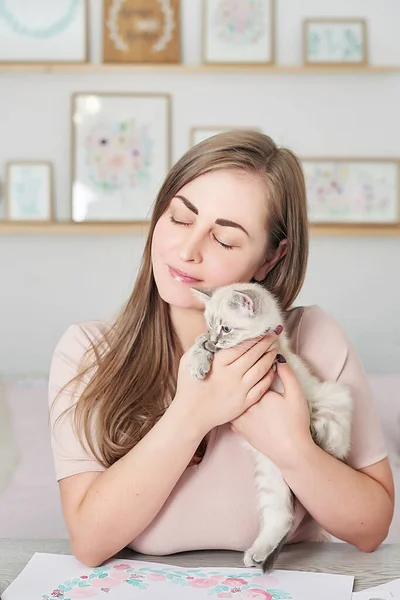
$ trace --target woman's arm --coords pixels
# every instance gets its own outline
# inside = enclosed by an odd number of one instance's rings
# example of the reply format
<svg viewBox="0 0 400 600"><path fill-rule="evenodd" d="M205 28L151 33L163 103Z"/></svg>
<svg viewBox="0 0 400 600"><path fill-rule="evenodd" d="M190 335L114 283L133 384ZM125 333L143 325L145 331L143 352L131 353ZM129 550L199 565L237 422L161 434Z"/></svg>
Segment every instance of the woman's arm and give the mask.
<svg viewBox="0 0 400 600"><path fill-rule="evenodd" d="M72 550L77 559L89 566L97 566L124 547L139 535L155 517L163 505L193 456L202 437L184 416L171 405L164 415L142 440L129 452L103 473L84 473L71 476L60 481L60 490L64 516L69 531Z"/></svg>
<svg viewBox="0 0 400 600"><path fill-rule="evenodd" d="M364 552L374 551L386 538L393 515L394 491L392 475L388 460L384 459L366 468L356 471L325 452L309 440L293 456L292 461L282 468L282 473L287 483L301 503L317 522L328 532L338 538L354 545Z"/></svg>

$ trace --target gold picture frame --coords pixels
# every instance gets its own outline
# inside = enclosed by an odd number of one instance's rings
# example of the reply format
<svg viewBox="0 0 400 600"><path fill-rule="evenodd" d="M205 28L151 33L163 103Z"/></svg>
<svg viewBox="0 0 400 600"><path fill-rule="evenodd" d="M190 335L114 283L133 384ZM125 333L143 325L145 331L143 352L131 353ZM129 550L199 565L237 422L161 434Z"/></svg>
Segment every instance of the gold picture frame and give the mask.
<svg viewBox="0 0 400 600"><path fill-rule="evenodd" d="M118 0L103 0L103 63L181 63L181 35L180 0L165 0L161 2L157 0L126 0L122 2Z"/></svg>
<svg viewBox="0 0 400 600"><path fill-rule="evenodd" d="M6 163L5 194L5 211L4 220L10 222L44 224L55 222L54 180L53 162L45 160L11 160ZM37 198L37 194L41 191L46 197ZM37 179L33 179L35 170Z"/></svg>
<svg viewBox="0 0 400 600"><path fill-rule="evenodd" d="M271 66L275 64L275 26L276 0L265 0L259 4L260 10L267 9L267 27L265 45L261 41L259 50L261 58L258 60L254 60L251 47L249 48L251 34L249 30L247 37L247 48L240 47L230 58L228 49L221 44L220 49L221 56L218 58L218 42L208 37L209 32L210 4L218 2L221 6L225 0L202 0L202 60L203 64L240 66ZM263 23L262 19L257 18L258 15L254 15L253 27L259 31L253 31L253 38L252 43L255 44L257 36L262 38L262 33L260 29ZM229 35L221 22L220 30L220 34L225 35L228 41ZM242 43L246 34L241 32L242 38ZM235 20L235 15L231 15L231 19ZM213 45L210 52L210 40ZM212 57L213 52L217 54L213 59ZM232 27L228 27L228 31L232 31ZM223 17L226 18L226 10ZM264 51L265 55L261 56Z"/></svg>
<svg viewBox="0 0 400 600"><path fill-rule="evenodd" d="M172 113L172 97L169 93L91 92L74 92L71 99L71 222L112 223L127 223L148 224L152 207L164 178L171 167ZM130 203L133 196L137 204L134 208Z"/></svg>
<svg viewBox="0 0 400 600"><path fill-rule="evenodd" d="M368 60L367 21L363 18L327 18L308 18L303 23L303 61L306 66L338 67L349 66L367 66ZM344 28L340 37L340 26ZM320 30L318 34L318 25Z"/></svg>
<svg viewBox="0 0 400 600"><path fill-rule="evenodd" d="M306 182L309 217L310 224L314 227L323 226L361 226L365 225L382 227L400 224L400 158L374 157L300 157Z"/></svg>

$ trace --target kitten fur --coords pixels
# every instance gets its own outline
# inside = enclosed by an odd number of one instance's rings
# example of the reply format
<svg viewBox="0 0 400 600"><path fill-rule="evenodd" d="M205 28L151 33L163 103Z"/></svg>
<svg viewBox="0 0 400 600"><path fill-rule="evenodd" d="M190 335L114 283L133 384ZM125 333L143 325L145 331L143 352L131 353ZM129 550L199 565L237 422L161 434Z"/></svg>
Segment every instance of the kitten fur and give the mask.
<svg viewBox="0 0 400 600"><path fill-rule="evenodd" d="M209 372L215 352L220 349L233 347L246 340L261 337L284 323L278 302L273 295L257 283L238 283L211 290L192 289L193 293L205 304L205 316L208 332L198 337L189 352L189 370L193 377L203 379ZM279 336L277 346L294 372L302 388L308 404L310 415L310 428L313 439L324 450L340 460L345 460L349 453L351 436L352 397L346 387L336 382L320 382L309 370L305 363L291 350L288 337L285 330ZM254 457L260 528L258 536L251 547L244 553L244 564L248 567L253 566L262 567L264 573L271 570L292 529L294 518L294 498L280 471L272 461L244 441ZM278 391L277 384L276 379L271 389Z"/></svg>

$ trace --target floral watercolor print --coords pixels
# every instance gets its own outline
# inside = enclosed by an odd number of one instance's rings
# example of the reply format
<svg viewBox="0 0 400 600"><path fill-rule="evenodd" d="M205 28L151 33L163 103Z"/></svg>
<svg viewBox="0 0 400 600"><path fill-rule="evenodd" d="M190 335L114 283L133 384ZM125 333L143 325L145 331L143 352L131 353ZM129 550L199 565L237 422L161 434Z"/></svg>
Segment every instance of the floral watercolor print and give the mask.
<svg viewBox="0 0 400 600"><path fill-rule="evenodd" d="M206 23L205 58L207 62L268 63L272 62L272 0L206 0Z"/></svg>
<svg viewBox="0 0 400 600"><path fill-rule="evenodd" d="M45 164L14 163L9 165L7 175L7 213L8 219L16 221L46 221L51 219L52 213L51 165Z"/></svg>
<svg viewBox="0 0 400 600"><path fill-rule="evenodd" d="M319 63L364 63L365 45L363 23L327 23L309 22L307 25L307 58L308 62Z"/></svg>
<svg viewBox="0 0 400 600"><path fill-rule="evenodd" d="M86 60L86 0L34 0L0 0L0 62L82 62Z"/></svg>
<svg viewBox="0 0 400 600"><path fill-rule="evenodd" d="M72 195L72 215L74 221L144 221L148 219L159 187L169 167L168 97L164 96L150 96L76 95L73 118L75 131L74 140L74 175Z"/></svg>
<svg viewBox="0 0 400 600"><path fill-rule="evenodd" d="M370 162L366 161L311 161L303 160L303 166L307 190L309 217L311 222L364 223L393 223L399 220L399 164L395 161Z"/></svg>
<svg viewBox="0 0 400 600"><path fill-rule="evenodd" d="M133 598L148 600L157 600L161 598L179 600L225 599L240 600L321 600L321 596L326 600L350 600L354 578L350 576L290 571L274 571L268 575L263 575L260 569L208 567L200 568L186 568L159 563L136 560L111 559L99 568L86 568L72 556L36 553L22 572L2 595L2 600L71 600L89 598L113 600L126 600Z"/></svg>

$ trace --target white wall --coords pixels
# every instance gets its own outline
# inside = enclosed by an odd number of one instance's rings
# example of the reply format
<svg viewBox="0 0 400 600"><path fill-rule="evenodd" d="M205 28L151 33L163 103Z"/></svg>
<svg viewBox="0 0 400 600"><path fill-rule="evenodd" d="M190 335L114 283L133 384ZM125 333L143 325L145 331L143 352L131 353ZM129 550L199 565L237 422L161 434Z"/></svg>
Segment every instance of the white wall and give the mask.
<svg viewBox="0 0 400 600"><path fill-rule="evenodd" d="M325 75L230 73L114 73L0 74L0 179L8 159L48 159L54 162L58 219L69 219L70 169L70 94L76 91L159 91L171 93L173 101L173 160L188 149L190 127L198 125L254 125L291 147L301 156L400 156L400 73ZM118 309L129 293L139 264L144 241L141 236L125 235L2 235L0 239L0 374L46 374L54 344L69 324L95 318L107 317ZM318 238L312 238L308 275L299 303L319 304L339 320L349 334L369 372L400 372L400 238ZM278 0L277 57L281 64L301 64L301 22L304 17L338 14L367 17L370 31L370 59L373 64L400 64L400 40L397 29L400 18L400 2L396 0L308 0ZM188 63L200 62L200 0L182 0L184 60ZM100 0L91 0L92 60L100 62L101 34Z"/></svg>

